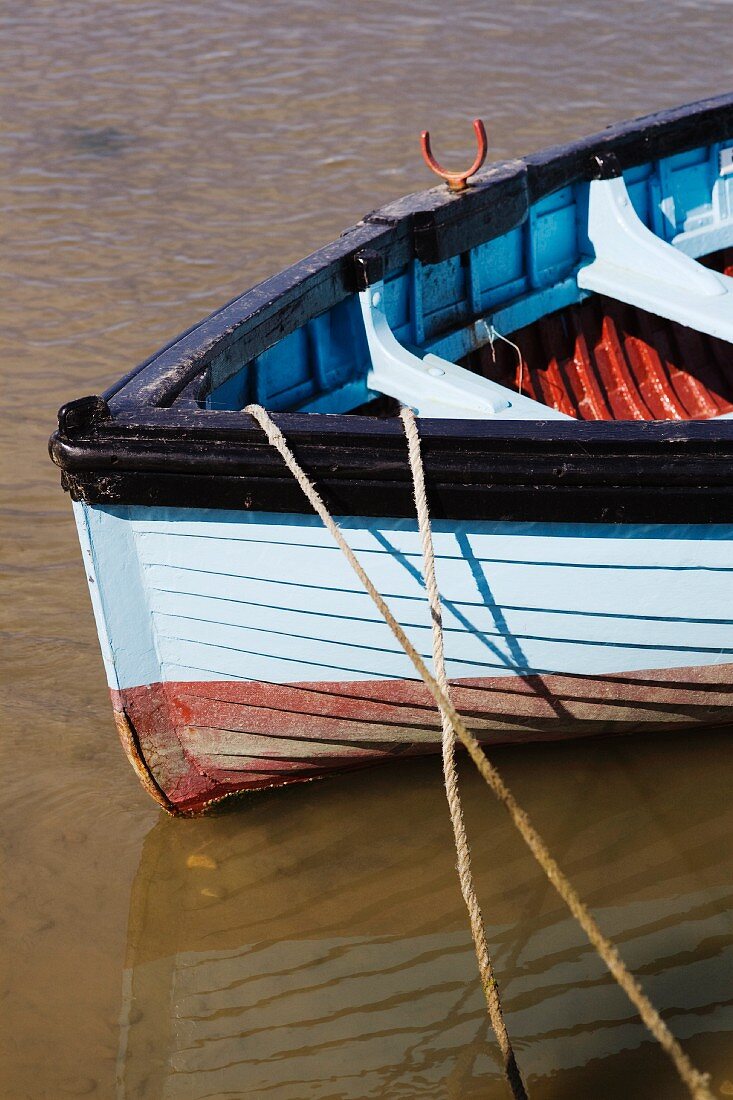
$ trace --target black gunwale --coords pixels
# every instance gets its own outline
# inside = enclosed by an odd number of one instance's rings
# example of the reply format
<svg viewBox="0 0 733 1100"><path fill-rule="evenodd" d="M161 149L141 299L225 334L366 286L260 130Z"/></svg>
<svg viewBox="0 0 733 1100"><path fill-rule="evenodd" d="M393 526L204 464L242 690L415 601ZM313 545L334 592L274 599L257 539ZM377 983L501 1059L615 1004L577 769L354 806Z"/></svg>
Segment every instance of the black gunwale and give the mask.
<svg viewBox="0 0 733 1100"><path fill-rule="evenodd" d="M59 411L59 430L51 437L50 451L73 498L95 503L228 508L305 512L309 509L278 457L263 441L262 432L242 413L200 409L189 395L222 341L234 335L245 342L247 360L355 291L355 255L365 249L378 252L388 272L415 257L432 264L510 230L526 218L530 203L570 183L591 176L594 156L613 153L623 168L733 137L733 93L616 125L582 140L484 169L467 192L456 197L442 187L407 196L368 215L331 244L239 296L179 336L96 398L72 402ZM425 420L420 424L433 515L444 518L636 522L719 522L733 520L733 487L729 487L733 449L733 421L578 423ZM404 516L415 511L400 422L357 416L285 413L274 416L336 514Z"/></svg>

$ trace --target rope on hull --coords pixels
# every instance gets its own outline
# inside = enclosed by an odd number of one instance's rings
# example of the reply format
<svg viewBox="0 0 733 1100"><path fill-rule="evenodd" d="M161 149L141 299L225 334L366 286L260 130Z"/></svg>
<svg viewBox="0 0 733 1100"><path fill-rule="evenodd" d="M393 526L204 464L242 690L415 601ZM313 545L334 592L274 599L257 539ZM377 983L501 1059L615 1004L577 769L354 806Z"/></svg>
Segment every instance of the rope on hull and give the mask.
<svg viewBox="0 0 733 1100"><path fill-rule="evenodd" d="M709 1084L709 1076L696 1069L622 959L614 943L603 934L596 921L554 859L543 841L474 736L469 731L455 709L449 695L429 670L362 566L310 480L295 458L282 433L264 408L253 403L244 409L259 424L271 445L280 455L308 501L342 551L353 570L428 689L441 713L449 723L454 736L462 742L482 777L506 809L523 839L614 978L637 1010L646 1027L672 1061L681 1080L694 1100L714 1100ZM416 485L416 503L423 511L420 524L430 524L422 476L424 508L419 500ZM417 457L422 474L422 462L418 449ZM410 443L408 424L403 415L408 438Z"/></svg>
<svg viewBox="0 0 733 1100"><path fill-rule="evenodd" d="M453 829L457 858L457 868L462 894L467 908L476 956L490 1020L502 1054L505 1074L515 1100L526 1100L527 1092L516 1060L503 1015L498 986L487 942L485 927L472 875L471 858L459 789L455 755L456 735L448 712L440 705L442 729L442 753L445 788ZM436 577L434 551L417 422L411 409L403 407L400 413L406 434L423 555L423 571L431 614L435 678L446 697L450 698L450 690L445 670L444 642L441 601Z"/></svg>

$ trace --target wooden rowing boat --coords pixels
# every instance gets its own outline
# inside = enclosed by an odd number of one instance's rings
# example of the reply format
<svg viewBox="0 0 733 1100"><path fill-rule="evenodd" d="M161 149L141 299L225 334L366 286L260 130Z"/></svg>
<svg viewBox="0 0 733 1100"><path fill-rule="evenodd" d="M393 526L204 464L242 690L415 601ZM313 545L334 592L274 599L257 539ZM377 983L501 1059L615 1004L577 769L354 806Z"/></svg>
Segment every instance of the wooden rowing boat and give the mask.
<svg viewBox="0 0 733 1100"><path fill-rule="evenodd" d="M117 723L127 753L148 791L171 811L197 813L231 794L320 777L338 769L437 749L441 726L430 697L280 460L244 408L253 401L269 409L367 569L422 654L431 646L410 474L398 403L418 411L445 619L447 659L457 707L486 744L701 726L731 721L733 458L733 94L620 125L570 145L486 168L461 193L439 188L401 199L367 216L327 247L242 295L176 339L101 395L65 404L50 446L74 507Z"/></svg>

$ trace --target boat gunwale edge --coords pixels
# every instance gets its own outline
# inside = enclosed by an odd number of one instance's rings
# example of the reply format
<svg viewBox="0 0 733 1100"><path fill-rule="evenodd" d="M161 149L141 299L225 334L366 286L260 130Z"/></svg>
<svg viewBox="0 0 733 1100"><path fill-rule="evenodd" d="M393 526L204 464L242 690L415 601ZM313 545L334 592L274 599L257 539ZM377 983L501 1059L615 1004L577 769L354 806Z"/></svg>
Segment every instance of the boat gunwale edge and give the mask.
<svg viewBox="0 0 733 1100"><path fill-rule="evenodd" d="M329 245L240 295L155 353L102 395L70 402L59 411L59 428L48 443L52 459L63 470L62 483L75 499L99 504L132 503L304 512L303 504L292 495L288 472L271 456L258 428L242 411L198 409L195 399L196 381L224 338L236 331L254 355L356 291L356 255L366 248L378 251L390 271L416 257L425 263L436 262L510 230L527 218L530 203L576 180L590 178L592 156L613 151L623 169L733 136L733 92L728 94L612 126L598 134L482 170L469 190L456 197L441 187L407 196L371 213ZM673 504L669 522L733 522L733 487L727 488L733 456L733 421L504 422L428 419L420 423L434 515L447 518L559 518L618 522L659 521ZM274 415L337 514L412 516L414 507L401 425L395 420L353 415L281 413Z"/></svg>
<svg viewBox="0 0 733 1100"><path fill-rule="evenodd" d="M236 331L249 339L248 360L312 319L341 302L357 290L354 259L359 251L367 248L381 253L387 274L415 258L431 265L508 232L525 221L531 204L554 191L591 176L593 156L613 153L624 170L654 159L733 137L733 96L732 92L610 126L598 133L519 158L489 165L474 177L471 187L458 194L440 186L399 198L371 212L329 244L245 291L176 337L102 393L115 415L153 407L169 407L227 336Z"/></svg>

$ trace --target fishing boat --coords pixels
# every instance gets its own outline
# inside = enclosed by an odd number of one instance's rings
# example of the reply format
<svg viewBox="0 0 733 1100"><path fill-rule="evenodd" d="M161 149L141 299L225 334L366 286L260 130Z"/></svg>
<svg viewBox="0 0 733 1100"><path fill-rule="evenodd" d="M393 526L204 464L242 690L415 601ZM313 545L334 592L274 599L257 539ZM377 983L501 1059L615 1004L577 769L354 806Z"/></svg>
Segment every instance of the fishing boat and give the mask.
<svg viewBox="0 0 733 1100"><path fill-rule="evenodd" d="M703 727L732 720L733 636L733 98L731 94L614 126L575 143L480 169L486 134L477 119L478 158L466 173L442 172L423 134L425 157L449 182L373 211L332 244L243 294L174 340L101 394L65 403L49 447L72 499L118 730L145 789L171 812L197 813L245 791L311 780L338 770L439 749L441 722L428 692L247 406L266 408L418 651L429 654L431 633L401 404L417 412L444 614L447 666L455 704L483 744Z"/></svg>

